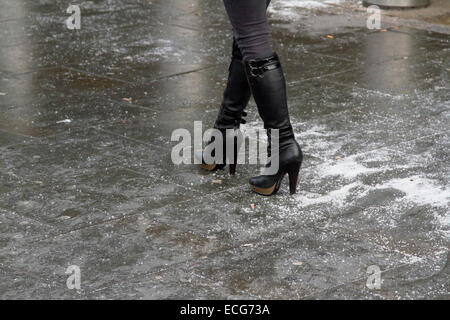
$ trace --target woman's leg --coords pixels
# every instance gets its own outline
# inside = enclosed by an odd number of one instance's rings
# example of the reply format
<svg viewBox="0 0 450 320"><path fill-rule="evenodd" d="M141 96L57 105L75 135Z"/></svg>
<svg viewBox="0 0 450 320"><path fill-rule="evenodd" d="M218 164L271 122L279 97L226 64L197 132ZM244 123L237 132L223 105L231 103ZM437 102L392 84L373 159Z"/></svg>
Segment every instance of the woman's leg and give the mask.
<svg viewBox="0 0 450 320"><path fill-rule="evenodd" d="M291 193L295 193L296 189L298 174L302 161L302 153L300 147L296 141L289 117L286 94L286 84L281 64L277 55L271 48L269 36L266 12L267 1L259 0L223 0L232 25L234 34L239 47L243 55L247 78L261 117L267 130L269 140L268 153L270 155L269 168L273 169L264 174L250 179L250 184L256 192L265 195L271 195L277 192L285 174L289 174L290 186ZM276 136L277 133L279 139L271 140L271 136Z"/></svg>
<svg viewBox="0 0 450 320"><path fill-rule="evenodd" d="M223 95L222 102L216 120L214 124L214 128L220 130L224 141L226 141L226 129L238 129L241 123L245 123L244 116L246 115L244 110L250 99L251 93L249 84L247 78L242 55L235 39L233 39L233 43L231 55L231 61L228 70L228 81ZM220 164L216 163L209 164L204 161L204 155L202 151L196 152L195 157L202 161L201 168L211 171L224 168L226 164L226 145L224 142L222 151L223 159ZM235 160L234 163L230 163L230 173L234 174L236 167ZM206 147L209 151L208 146L215 140L211 139L210 143ZM233 142L231 147L235 147Z"/></svg>
<svg viewBox="0 0 450 320"><path fill-rule="evenodd" d="M229 73L227 85L224 94L220 110L214 126L215 128L222 129L237 128L241 122L245 124L245 120L242 120L242 116L246 114L243 111L247 105L251 94L245 70L242 51L239 47L235 36L233 36L232 56L229 68ZM266 29L265 33L267 38L264 42L268 42L268 33ZM271 0L266 0L266 10ZM261 51L258 45L256 51ZM252 45L254 45L255 41L252 41ZM267 28L267 22L265 24Z"/></svg>
<svg viewBox="0 0 450 320"><path fill-rule="evenodd" d="M227 84L224 93L221 105L213 128L219 129L225 137L225 129L235 129L239 128L240 124L246 121L242 119L245 114L244 110L248 103L251 95L250 87L248 82L242 53L234 36L233 39L232 56L228 71L229 71ZM222 168L226 165L224 160L222 164L206 164L203 160L203 152L196 152L196 157L202 160L202 167L207 170L214 170ZM230 164L230 173L234 173L236 166L235 162L234 164ZM266 7L267 7L271 0L266 0ZM226 147L223 150L223 155L226 155Z"/></svg>
<svg viewBox="0 0 450 320"><path fill-rule="evenodd" d="M229 74L221 105L214 127L218 129L226 129L237 128L241 122L245 123L245 120L242 120L242 116L245 114L244 110L248 103L251 95L250 88L248 83L244 65L242 52L239 47L235 36L233 36L233 41L231 62L228 70ZM262 42L268 43L268 34L267 30L263 32L267 39ZM266 9L271 0L265 0L265 7ZM257 47L256 51L260 51L259 45ZM252 41L252 45L254 46L256 42ZM265 24L267 28L267 22Z"/></svg>
<svg viewBox="0 0 450 320"><path fill-rule="evenodd" d="M231 23L233 28L233 32L244 59L254 59L266 57L272 55L273 51L271 47L267 21L267 7L271 0L224 0L224 4Z"/></svg>

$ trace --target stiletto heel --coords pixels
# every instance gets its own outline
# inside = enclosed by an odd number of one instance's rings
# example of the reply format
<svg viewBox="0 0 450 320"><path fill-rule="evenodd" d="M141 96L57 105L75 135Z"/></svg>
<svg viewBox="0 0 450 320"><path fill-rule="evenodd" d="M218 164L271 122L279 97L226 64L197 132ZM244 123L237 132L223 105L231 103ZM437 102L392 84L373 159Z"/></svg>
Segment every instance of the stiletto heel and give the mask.
<svg viewBox="0 0 450 320"><path fill-rule="evenodd" d="M296 193L296 190L301 163L294 165L290 168L288 170L289 182L290 190L290 194L292 195Z"/></svg>
<svg viewBox="0 0 450 320"><path fill-rule="evenodd" d="M236 171L237 163L237 154L238 150L237 141L236 137L233 145L234 145L233 157L233 161L229 166L229 173L232 175L234 175Z"/></svg>

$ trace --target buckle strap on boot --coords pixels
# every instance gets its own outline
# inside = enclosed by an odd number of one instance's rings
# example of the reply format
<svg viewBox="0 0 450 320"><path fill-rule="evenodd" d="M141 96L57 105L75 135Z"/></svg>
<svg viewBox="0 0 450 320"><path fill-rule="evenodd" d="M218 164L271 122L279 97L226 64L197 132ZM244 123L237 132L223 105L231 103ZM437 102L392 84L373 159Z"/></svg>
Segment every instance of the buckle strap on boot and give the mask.
<svg viewBox="0 0 450 320"><path fill-rule="evenodd" d="M235 112L228 110L224 108L220 114L220 115L216 122L216 126L220 128L239 128L240 124L246 124L246 120L242 118L248 115L245 111L239 111Z"/></svg>
<svg viewBox="0 0 450 320"><path fill-rule="evenodd" d="M242 118L248 115L247 114L245 111L237 112L233 112L228 110L224 110L224 118L226 118L226 119L234 122L234 123L237 127L241 124L245 124L246 122L246 120Z"/></svg>
<svg viewBox="0 0 450 320"><path fill-rule="evenodd" d="M276 128L267 128L266 130L269 141L270 144L271 135L271 131L274 130L279 130L278 132L279 140L282 141L286 139L289 139L295 136L294 133L292 126L293 125L286 126L288 127L278 129Z"/></svg>
<svg viewBox="0 0 450 320"><path fill-rule="evenodd" d="M247 72L248 75L254 78L258 77L260 78L264 77L264 72L279 68L281 66L278 55L275 52L274 55L268 57L263 59L256 59L246 60L246 64Z"/></svg>

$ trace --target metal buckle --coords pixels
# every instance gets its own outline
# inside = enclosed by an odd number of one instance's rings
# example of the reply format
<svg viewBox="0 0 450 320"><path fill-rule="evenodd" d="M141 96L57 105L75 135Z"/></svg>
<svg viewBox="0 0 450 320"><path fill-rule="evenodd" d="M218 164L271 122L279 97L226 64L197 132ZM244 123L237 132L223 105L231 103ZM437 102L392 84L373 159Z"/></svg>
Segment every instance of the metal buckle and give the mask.
<svg viewBox="0 0 450 320"><path fill-rule="evenodd" d="M249 60L250 75L253 77L263 77L263 72L260 67L256 66L257 67L253 66L253 63L257 61L252 60L250 62ZM257 73L254 72L257 71Z"/></svg>

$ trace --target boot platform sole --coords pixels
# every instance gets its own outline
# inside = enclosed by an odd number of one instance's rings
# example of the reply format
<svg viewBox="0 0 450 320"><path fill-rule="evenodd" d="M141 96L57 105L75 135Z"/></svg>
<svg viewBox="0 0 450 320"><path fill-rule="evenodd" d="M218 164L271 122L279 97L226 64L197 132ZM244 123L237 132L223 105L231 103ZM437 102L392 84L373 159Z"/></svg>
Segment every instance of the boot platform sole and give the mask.
<svg viewBox="0 0 450 320"><path fill-rule="evenodd" d="M257 193L262 195L269 196L273 194L276 186L276 184L275 183L272 187L266 188L262 188L254 186L252 186L252 190Z"/></svg>
<svg viewBox="0 0 450 320"><path fill-rule="evenodd" d="M301 165L301 161L299 164L295 164L290 166L286 171L273 186L267 188L263 188L252 185L251 186L253 191L261 195L268 196L270 196L276 194L280 188L282 181L284 178L286 174L288 174L289 180L290 194L292 195L296 193L297 182L298 180L299 172Z"/></svg>
<svg viewBox="0 0 450 320"><path fill-rule="evenodd" d="M199 166L203 169L209 171L214 171L222 169L226 168L225 167L225 165L217 164L216 163L210 164L205 164L203 163ZM229 167L229 171L231 175L234 175L236 171L236 165L230 164Z"/></svg>
<svg viewBox="0 0 450 320"><path fill-rule="evenodd" d="M211 164L200 164L200 167L205 170L209 171L213 171L217 169L217 164L215 163Z"/></svg>

